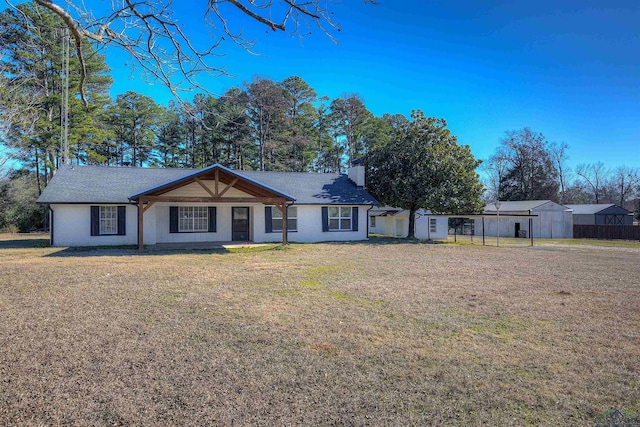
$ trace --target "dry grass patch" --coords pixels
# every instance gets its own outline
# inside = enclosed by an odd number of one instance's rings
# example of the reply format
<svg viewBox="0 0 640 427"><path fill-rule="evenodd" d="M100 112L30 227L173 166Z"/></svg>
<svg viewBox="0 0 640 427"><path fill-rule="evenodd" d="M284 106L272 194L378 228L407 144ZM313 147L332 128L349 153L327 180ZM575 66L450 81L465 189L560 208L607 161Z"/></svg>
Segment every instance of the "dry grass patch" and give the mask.
<svg viewBox="0 0 640 427"><path fill-rule="evenodd" d="M71 251L17 244L3 246L0 239L0 424L53 425L158 425L165 424L268 425L585 425L611 407L624 408L638 415L640 360L640 250L590 247L509 248L391 243L292 245L286 250L261 250L232 252L144 253L126 249Z"/></svg>

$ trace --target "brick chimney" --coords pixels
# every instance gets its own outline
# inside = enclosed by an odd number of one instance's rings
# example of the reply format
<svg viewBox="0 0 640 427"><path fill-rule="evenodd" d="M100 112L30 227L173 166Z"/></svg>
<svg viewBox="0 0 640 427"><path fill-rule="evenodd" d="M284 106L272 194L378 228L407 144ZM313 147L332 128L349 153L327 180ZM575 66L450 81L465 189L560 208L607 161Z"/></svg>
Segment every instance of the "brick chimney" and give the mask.
<svg viewBox="0 0 640 427"><path fill-rule="evenodd" d="M365 169L361 159L356 159L351 162L351 166L348 169L348 178L359 188L364 188L365 184Z"/></svg>

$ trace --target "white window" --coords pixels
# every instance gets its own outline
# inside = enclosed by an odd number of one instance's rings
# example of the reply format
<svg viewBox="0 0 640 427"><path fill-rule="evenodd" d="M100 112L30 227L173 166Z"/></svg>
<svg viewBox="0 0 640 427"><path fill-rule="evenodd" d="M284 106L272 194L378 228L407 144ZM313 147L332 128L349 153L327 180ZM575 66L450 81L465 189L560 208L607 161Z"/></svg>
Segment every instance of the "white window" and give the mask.
<svg viewBox="0 0 640 427"><path fill-rule="evenodd" d="M287 208L287 231L297 231L297 207L291 206ZM271 224L273 233L274 232L278 231L282 232L282 213L277 207L272 207L271 210L272 224Z"/></svg>
<svg viewBox="0 0 640 427"><path fill-rule="evenodd" d="M351 222L352 222L351 218L352 208L350 207L332 207L334 206L328 208L329 230L351 230L352 226Z"/></svg>
<svg viewBox="0 0 640 427"><path fill-rule="evenodd" d="M208 207L204 206L180 206L178 209L178 232L208 232Z"/></svg>
<svg viewBox="0 0 640 427"><path fill-rule="evenodd" d="M370 219L370 227L371 227L375 228L376 226L376 218L375 216L371 216Z"/></svg>
<svg viewBox="0 0 640 427"><path fill-rule="evenodd" d="M436 233L437 229L437 219L435 218L430 218L429 221L430 233Z"/></svg>
<svg viewBox="0 0 640 427"><path fill-rule="evenodd" d="M118 221L117 206L100 206L100 230L99 234L103 235L114 234L118 234Z"/></svg>

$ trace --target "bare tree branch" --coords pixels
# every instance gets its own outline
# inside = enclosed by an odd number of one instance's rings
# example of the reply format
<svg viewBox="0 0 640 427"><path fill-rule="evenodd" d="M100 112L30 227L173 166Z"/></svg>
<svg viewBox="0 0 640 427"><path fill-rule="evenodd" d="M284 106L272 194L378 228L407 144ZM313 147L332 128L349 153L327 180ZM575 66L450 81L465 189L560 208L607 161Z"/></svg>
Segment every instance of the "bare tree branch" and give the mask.
<svg viewBox="0 0 640 427"><path fill-rule="evenodd" d="M211 58L221 56L217 51L223 41L227 38L250 52L254 43L243 36L243 32L234 30L229 20L228 10L224 6L231 6L240 11L248 20L264 25L273 31L291 31L294 36L303 37L302 29L313 25L334 41L332 31L340 31L339 25L334 21L332 8L336 5L326 0L206 0L206 12L203 18L203 27L211 29L212 39L208 47L201 48L194 45L189 34L185 33L176 13L172 0L111 0L111 13L101 17L94 17L91 5L87 6L83 0L64 0L65 8L53 0L33 0L39 5L47 8L59 16L70 31L75 41L75 51L81 65L80 95L86 106L87 101L85 93L86 71L82 42L89 39L100 46L113 46L130 53L132 69L141 71L143 79L150 81L161 81L179 101L178 91L188 88L206 91L195 79L200 74L228 75L224 66L215 66L209 63ZM361 0L365 3L376 4L376 0ZM10 6L12 0L4 0Z"/></svg>
<svg viewBox="0 0 640 427"><path fill-rule="evenodd" d="M579 164L576 169L576 174L589 186L592 191L596 204L600 203L602 187L607 175L609 173L602 162L599 162L591 164Z"/></svg>
<svg viewBox="0 0 640 427"><path fill-rule="evenodd" d="M82 46L83 35L76 22L66 11L56 4L49 0L35 0L36 3L49 9L60 17L68 28L73 36L75 43L76 54L80 64L80 77L79 90L81 99L86 109L88 106L88 102L86 98L85 88L86 74L86 66Z"/></svg>

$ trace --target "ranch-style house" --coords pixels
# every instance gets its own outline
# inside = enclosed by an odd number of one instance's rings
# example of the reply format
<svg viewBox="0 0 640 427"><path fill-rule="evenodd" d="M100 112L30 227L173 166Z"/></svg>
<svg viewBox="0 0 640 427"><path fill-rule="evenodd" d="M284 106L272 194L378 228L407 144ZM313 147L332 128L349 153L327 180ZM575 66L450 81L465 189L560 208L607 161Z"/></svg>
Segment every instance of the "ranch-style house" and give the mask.
<svg viewBox="0 0 640 427"><path fill-rule="evenodd" d="M368 236L368 210L378 202L364 189L364 167L358 164L349 168L348 175L343 174L237 171L216 164L203 169L147 168L89 166L67 166L58 170L39 198L38 203L50 205L50 237L52 246L138 245L141 249L146 245L167 243L250 242L305 242L365 240Z"/></svg>

